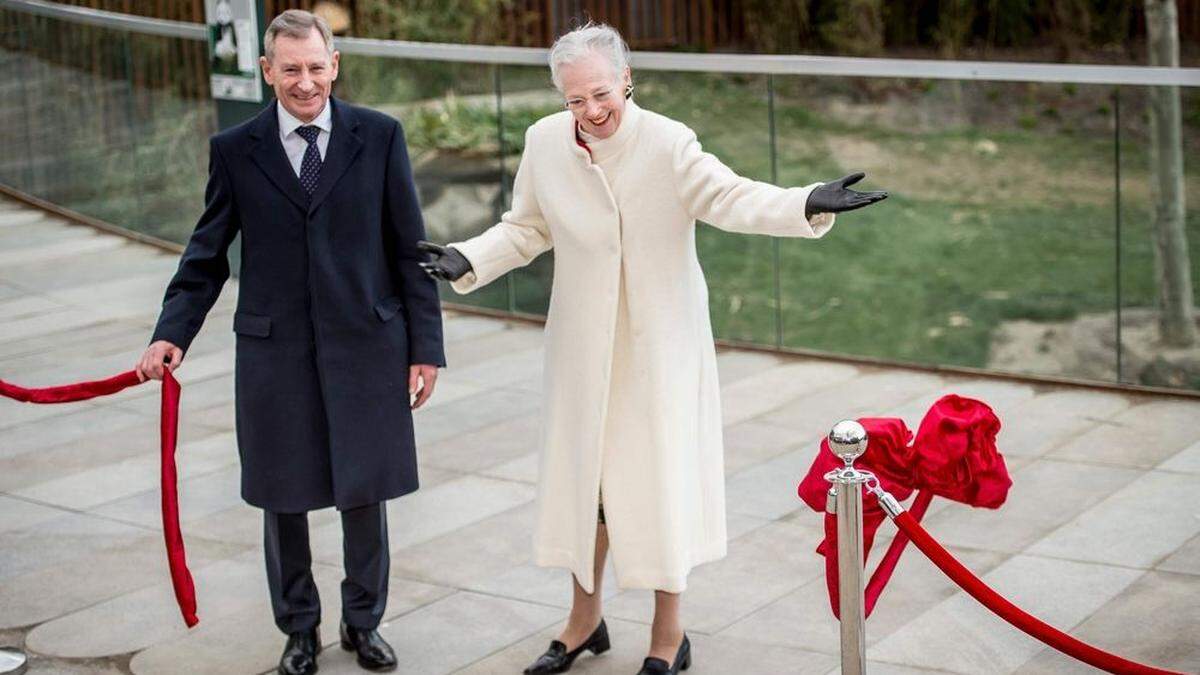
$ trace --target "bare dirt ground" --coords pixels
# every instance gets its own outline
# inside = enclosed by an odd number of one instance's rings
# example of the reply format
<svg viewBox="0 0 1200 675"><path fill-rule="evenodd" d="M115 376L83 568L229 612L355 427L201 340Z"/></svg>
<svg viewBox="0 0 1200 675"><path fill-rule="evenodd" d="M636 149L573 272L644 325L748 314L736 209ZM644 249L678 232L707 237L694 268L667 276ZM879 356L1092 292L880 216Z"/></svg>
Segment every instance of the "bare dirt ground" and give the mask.
<svg viewBox="0 0 1200 675"><path fill-rule="evenodd" d="M1109 312L1082 315L1070 321L1056 322L1037 322L1026 320L1005 322L994 332L988 368L1036 374L1104 380L1117 379L1116 347L1117 343L1115 313ZM1140 309L1124 309L1121 319L1121 381L1149 385L1177 387L1194 387L1200 380L1200 344L1187 348L1172 348L1163 345L1159 339L1156 310Z"/></svg>

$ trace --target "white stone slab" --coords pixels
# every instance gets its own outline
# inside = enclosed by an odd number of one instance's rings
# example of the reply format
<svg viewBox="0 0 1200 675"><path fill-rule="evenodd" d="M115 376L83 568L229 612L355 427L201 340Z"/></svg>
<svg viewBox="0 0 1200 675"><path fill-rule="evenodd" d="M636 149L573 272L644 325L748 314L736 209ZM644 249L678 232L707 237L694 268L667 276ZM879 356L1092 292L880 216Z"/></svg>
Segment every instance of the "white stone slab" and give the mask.
<svg viewBox="0 0 1200 675"><path fill-rule="evenodd" d="M1042 649L1042 644L1009 625L963 592L958 592L869 648L868 657L897 664L962 673L1006 673L1018 668ZM1135 581L1142 573L1131 569L1022 555L1007 561L983 577L986 582L1014 603L1052 625L1068 631Z"/></svg>
<svg viewBox="0 0 1200 675"><path fill-rule="evenodd" d="M786 363L740 379L735 382L723 386L721 391L722 421L724 425L737 424L771 411L799 397L855 377L859 374L859 370L851 365L814 361L804 361L796 363Z"/></svg>
<svg viewBox="0 0 1200 675"><path fill-rule="evenodd" d="M1194 474L1200 474L1200 442L1196 442L1160 463L1157 468L1161 470L1172 471Z"/></svg>
<svg viewBox="0 0 1200 675"><path fill-rule="evenodd" d="M807 675L826 672L835 661L833 656L778 646L767 646L722 636L710 636L686 628L692 649L692 663L687 675L782 673L793 675ZM612 646L611 650L599 656L585 654L575 661L570 673L616 675L626 675L637 672L647 654L649 642L649 628L641 623L609 618L606 622ZM544 651L549 643L561 630L561 625L554 625L473 664L460 672L464 675L489 675L505 673L519 673Z"/></svg>
<svg viewBox="0 0 1200 675"><path fill-rule="evenodd" d="M786 363L785 359L777 355L761 352L737 349L726 349L717 352L717 364L719 381L723 387L745 378Z"/></svg>
<svg viewBox="0 0 1200 675"><path fill-rule="evenodd" d="M10 578L45 567L83 558L104 550L125 545L148 536L151 532L143 528L81 513L67 513L55 518L31 522L24 527L11 529L0 533L0 584Z"/></svg>
<svg viewBox="0 0 1200 675"><path fill-rule="evenodd" d="M822 437L839 420L864 416L879 416L888 410L896 408L917 397L942 391L943 380L936 375L906 371L886 371L869 373L834 385L812 394L805 395L761 417L771 423L795 429L808 437Z"/></svg>
<svg viewBox="0 0 1200 675"><path fill-rule="evenodd" d="M0 628L34 625L74 612L161 581L167 568L165 546L161 534L141 538L126 545L107 549L76 559L56 564L46 564L25 574L6 580L0 587ZM245 547L190 538L187 543L188 563L193 569L243 552Z"/></svg>
<svg viewBox="0 0 1200 675"><path fill-rule="evenodd" d="M1200 673L1200 640L1195 639L1196 629L1200 624L1200 604L1197 600L1200 582L1196 577L1157 572L1148 572L1072 630L1073 636L1124 658L1153 667L1187 673ZM1072 674L1088 675L1098 670L1048 647L1016 672L1022 675L1042 674L1047 675Z"/></svg>
<svg viewBox="0 0 1200 675"><path fill-rule="evenodd" d="M160 458L155 455L131 458L14 491L16 495L46 503L74 509L84 509L156 488L160 482ZM182 478L200 475L237 463L236 442L233 434L219 434L191 443L185 443L177 448L176 460L178 475Z"/></svg>
<svg viewBox="0 0 1200 675"><path fill-rule="evenodd" d="M538 477L540 452L531 452L512 460L480 471L480 475L529 483L536 483Z"/></svg>
<svg viewBox="0 0 1200 675"><path fill-rule="evenodd" d="M692 630L707 633L718 631L780 598L823 573L823 569L811 564L811 553L823 536L816 523L804 524L798 521L779 521L757 529L729 543L728 557L694 568L688 580L688 588L682 595L681 614L683 624ZM653 615L653 592L639 590L630 590L618 594L606 603L606 615L649 624Z"/></svg>
<svg viewBox="0 0 1200 675"><path fill-rule="evenodd" d="M817 570L820 574L792 592L758 610L723 630L718 634L756 643L796 647L836 655L840 653L840 627L830 608L824 573L825 559L812 550L798 560L797 568L806 572ZM942 601L958 592L957 586L910 544L867 623L867 643L873 644L888 636ZM1006 558L1003 554L957 549L951 550L962 562L979 575L992 570ZM873 572L890 541L889 537L877 541L867 566L868 575ZM892 526L885 524L880 534Z"/></svg>
<svg viewBox="0 0 1200 675"><path fill-rule="evenodd" d="M388 502L389 547L398 557L404 548L429 540L533 500L535 495L534 487L526 484L474 476L464 476ZM310 535L314 558L333 564L342 564L341 523L337 521L312 530Z"/></svg>
<svg viewBox="0 0 1200 675"><path fill-rule="evenodd" d="M0 267L15 264L25 264L63 259L84 253L102 252L129 245L129 241L120 237L99 234L91 236L82 236L64 241L11 251L0 252Z"/></svg>
<svg viewBox="0 0 1200 675"><path fill-rule="evenodd" d="M40 625L27 635L27 645L36 652L57 656L78 658L108 656L138 651L153 644L175 639L187 633L170 584L169 575L164 565L157 583ZM197 593L197 614L202 622L239 613L254 605L254 599L266 592L265 569L251 556L241 556L192 569Z"/></svg>
<svg viewBox="0 0 1200 675"><path fill-rule="evenodd" d="M1184 574L1200 575L1200 535L1193 538L1178 548L1158 565L1156 569Z"/></svg>
<svg viewBox="0 0 1200 675"><path fill-rule="evenodd" d="M808 470L819 447L813 445L789 452L774 459L751 467L729 478L726 487L727 510L732 513L774 520L803 508L808 508L797 496L797 486Z"/></svg>
<svg viewBox="0 0 1200 675"><path fill-rule="evenodd" d="M1138 478L1142 473L1135 469L1056 461L1042 459L1011 472L1013 482L1006 503L998 509L973 508L957 503L947 502L947 507L927 516L924 524L944 544L1011 553L1019 552Z"/></svg>
<svg viewBox="0 0 1200 675"><path fill-rule="evenodd" d="M1030 547L1029 553L1146 569L1154 565L1200 532L1200 508L1195 500L1187 497L1196 490L1196 478L1190 475L1150 471L1054 531Z"/></svg>
<svg viewBox="0 0 1200 675"><path fill-rule="evenodd" d="M134 656L129 668L137 675L239 675L246 673L274 672L286 638L274 625L264 576L262 586L246 607L236 613L219 617L204 617L197 627L172 639L157 643ZM332 566L316 565L314 574L323 608L320 636L325 650L317 662L322 666L335 651L339 651L338 634L341 572ZM394 577L390 581L384 625L391 619L403 615L454 592L448 589ZM402 660L410 655L401 653Z"/></svg>
<svg viewBox="0 0 1200 675"><path fill-rule="evenodd" d="M418 675L437 675L456 671L483 657L542 630L561 619L566 613L560 609L466 592L458 592L391 621L380 629L381 635L389 641L398 654L398 673ZM321 673L332 675L359 675L362 671L349 654L340 650L330 650L321 660Z"/></svg>

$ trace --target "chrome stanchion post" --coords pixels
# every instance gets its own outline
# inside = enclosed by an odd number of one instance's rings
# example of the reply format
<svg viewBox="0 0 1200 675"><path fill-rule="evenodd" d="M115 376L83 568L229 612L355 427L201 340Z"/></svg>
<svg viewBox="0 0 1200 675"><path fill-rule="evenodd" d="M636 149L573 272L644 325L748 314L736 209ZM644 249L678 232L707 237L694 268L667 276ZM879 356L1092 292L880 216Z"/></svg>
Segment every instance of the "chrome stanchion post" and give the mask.
<svg viewBox="0 0 1200 675"><path fill-rule="evenodd" d="M862 425L852 420L844 420L834 425L828 436L830 451L844 461L845 466L827 473L824 478L832 483L827 507L832 506L837 518L837 540L840 623L841 675L861 675L866 671L863 561L862 485L875 478L871 473L857 470L852 463L865 452L868 440L866 432Z"/></svg>

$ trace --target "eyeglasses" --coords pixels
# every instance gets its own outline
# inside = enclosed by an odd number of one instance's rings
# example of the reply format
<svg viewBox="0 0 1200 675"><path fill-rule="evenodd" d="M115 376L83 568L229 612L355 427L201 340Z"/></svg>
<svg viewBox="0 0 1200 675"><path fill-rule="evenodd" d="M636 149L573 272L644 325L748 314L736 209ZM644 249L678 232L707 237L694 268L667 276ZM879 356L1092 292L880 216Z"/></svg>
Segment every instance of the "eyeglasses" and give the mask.
<svg viewBox="0 0 1200 675"><path fill-rule="evenodd" d="M598 104L603 104L609 101L613 94L612 90L604 90L595 93L590 99L587 97L575 97L567 99L564 103L564 107L573 111L577 111L585 109L589 100L593 100Z"/></svg>

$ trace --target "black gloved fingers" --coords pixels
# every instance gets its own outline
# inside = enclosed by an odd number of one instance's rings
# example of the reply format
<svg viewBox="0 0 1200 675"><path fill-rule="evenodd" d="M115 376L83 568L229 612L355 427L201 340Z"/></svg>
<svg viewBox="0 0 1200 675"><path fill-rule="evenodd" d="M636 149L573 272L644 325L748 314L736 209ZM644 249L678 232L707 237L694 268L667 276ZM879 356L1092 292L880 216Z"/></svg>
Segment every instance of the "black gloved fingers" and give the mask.
<svg viewBox="0 0 1200 675"><path fill-rule="evenodd" d="M854 193L858 199L863 199L867 200L867 203L874 203L885 199L890 195L885 191L873 191L869 192Z"/></svg>
<svg viewBox="0 0 1200 675"><path fill-rule="evenodd" d="M442 246L435 243L424 240L419 240L416 245L418 250L437 256L445 255L446 249Z"/></svg>
<svg viewBox="0 0 1200 675"><path fill-rule="evenodd" d="M419 265L426 273L432 277L439 279L446 279L446 271L436 263L428 262L420 262Z"/></svg>
<svg viewBox="0 0 1200 675"><path fill-rule="evenodd" d="M842 210L846 211L853 210L865 207L880 201L886 197L886 193L882 196L869 196L865 194L862 196L855 197L847 201L847 202Z"/></svg>
<svg viewBox="0 0 1200 675"><path fill-rule="evenodd" d="M865 177L865 172L857 172L845 176L838 180L837 184L844 188L859 182Z"/></svg>

